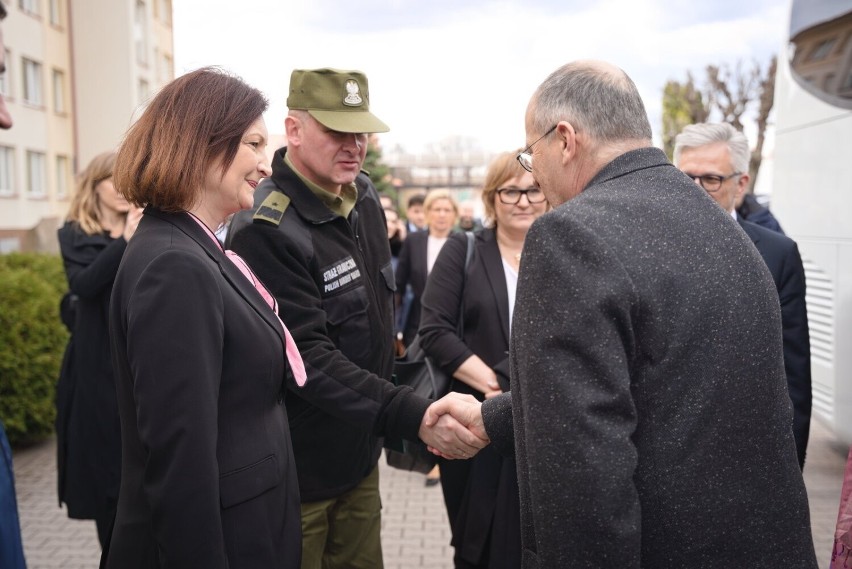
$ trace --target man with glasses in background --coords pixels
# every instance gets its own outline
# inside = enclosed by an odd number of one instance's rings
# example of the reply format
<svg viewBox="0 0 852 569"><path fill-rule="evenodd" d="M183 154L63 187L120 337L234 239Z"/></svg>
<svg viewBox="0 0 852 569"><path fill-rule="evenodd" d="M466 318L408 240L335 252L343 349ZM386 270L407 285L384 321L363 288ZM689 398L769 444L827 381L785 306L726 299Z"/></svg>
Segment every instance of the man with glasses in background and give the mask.
<svg viewBox="0 0 852 569"><path fill-rule="evenodd" d="M703 123L687 126L675 139L674 158L675 164L706 191L718 204L736 220L754 244L770 271L779 296L783 334L783 356L789 394L793 407L793 419L792 426L800 469L804 464L809 433L812 402L809 329L805 297L806 285L803 265L796 243L782 234L746 221L737 214L736 205L747 190L749 181L748 171L750 151L746 136L727 123L716 124Z"/></svg>
<svg viewBox="0 0 852 569"><path fill-rule="evenodd" d="M0 421L0 569L25 569L26 565L24 560L14 480L14 475L11 450L1 418ZM6 106L2 91L0 94L0 128L9 129L12 125L12 118ZM5 58L6 54L2 31L2 26L0 26L0 76L6 72ZM7 12L4 4L0 0L0 22L6 18Z"/></svg>

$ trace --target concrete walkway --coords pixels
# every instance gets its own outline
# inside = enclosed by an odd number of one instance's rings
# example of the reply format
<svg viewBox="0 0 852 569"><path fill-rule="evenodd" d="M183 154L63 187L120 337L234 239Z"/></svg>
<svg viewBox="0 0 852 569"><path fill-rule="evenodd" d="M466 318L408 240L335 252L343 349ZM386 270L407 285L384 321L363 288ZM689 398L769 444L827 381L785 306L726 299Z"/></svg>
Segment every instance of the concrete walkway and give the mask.
<svg viewBox="0 0 852 569"><path fill-rule="evenodd" d="M15 470L25 552L29 569L65 568L84 569L97 568L99 559L99 547L93 521L68 520L64 510L58 507L56 497L55 440L51 440L15 453ZM380 473L383 504L383 527L382 536L386 569L452 568L452 551L449 528L439 486L425 487L423 475L398 471L387 467L382 457ZM812 528L820 569L828 568L847 449L836 448L826 428L816 421L812 425L805 476L811 506Z"/></svg>

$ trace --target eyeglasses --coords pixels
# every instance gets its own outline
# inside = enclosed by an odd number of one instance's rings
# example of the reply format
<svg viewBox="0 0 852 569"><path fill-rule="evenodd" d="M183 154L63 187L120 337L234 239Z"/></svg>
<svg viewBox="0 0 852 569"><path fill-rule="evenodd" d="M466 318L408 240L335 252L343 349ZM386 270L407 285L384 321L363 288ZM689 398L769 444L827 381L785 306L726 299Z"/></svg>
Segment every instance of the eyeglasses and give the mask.
<svg viewBox="0 0 852 569"><path fill-rule="evenodd" d="M537 204L545 201L545 196L539 187L531 187L526 189L504 188L498 189L497 192L500 202L507 205L514 205L519 203L522 196L526 196L527 200L530 204Z"/></svg>
<svg viewBox="0 0 852 569"><path fill-rule="evenodd" d="M553 132L558 127L558 122L540 137L533 142L521 152L516 157L521 166L528 172L532 172L532 159L531 152L534 145Z"/></svg>
<svg viewBox="0 0 852 569"><path fill-rule="evenodd" d="M703 189L709 192L713 192L718 191L723 183L730 178L742 175L738 172L735 172L727 176L711 175L713 174L699 175L685 172L686 175L694 181L697 181Z"/></svg>

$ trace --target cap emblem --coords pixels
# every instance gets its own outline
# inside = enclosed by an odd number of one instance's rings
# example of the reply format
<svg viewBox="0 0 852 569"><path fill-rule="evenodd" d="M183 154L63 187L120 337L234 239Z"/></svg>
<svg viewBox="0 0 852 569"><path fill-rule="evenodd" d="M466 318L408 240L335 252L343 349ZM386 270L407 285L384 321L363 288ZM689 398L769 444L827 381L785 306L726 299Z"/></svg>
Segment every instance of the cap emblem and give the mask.
<svg viewBox="0 0 852 569"><path fill-rule="evenodd" d="M344 104L350 106L360 106L364 101L360 95L360 89L358 83L353 79L348 79L345 86L347 94L343 101Z"/></svg>

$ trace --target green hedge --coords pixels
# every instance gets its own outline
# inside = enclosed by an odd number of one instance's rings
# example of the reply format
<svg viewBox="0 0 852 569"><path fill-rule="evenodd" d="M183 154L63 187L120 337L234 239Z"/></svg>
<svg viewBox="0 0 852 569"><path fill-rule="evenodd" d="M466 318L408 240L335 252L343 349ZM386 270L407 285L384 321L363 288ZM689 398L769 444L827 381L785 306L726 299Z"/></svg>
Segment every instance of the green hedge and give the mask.
<svg viewBox="0 0 852 569"><path fill-rule="evenodd" d="M53 433L55 414L55 388L65 347L68 340L68 333L59 318L59 303L63 293L67 290L67 283L60 256L54 255L14 253L0 256L0 413L11 444L28 444L42 439Z"/></svg>

